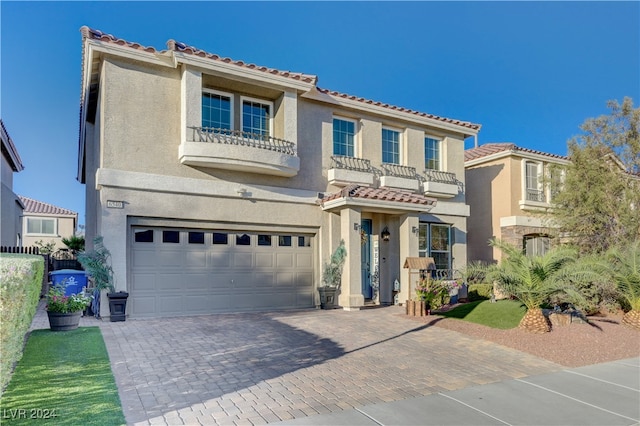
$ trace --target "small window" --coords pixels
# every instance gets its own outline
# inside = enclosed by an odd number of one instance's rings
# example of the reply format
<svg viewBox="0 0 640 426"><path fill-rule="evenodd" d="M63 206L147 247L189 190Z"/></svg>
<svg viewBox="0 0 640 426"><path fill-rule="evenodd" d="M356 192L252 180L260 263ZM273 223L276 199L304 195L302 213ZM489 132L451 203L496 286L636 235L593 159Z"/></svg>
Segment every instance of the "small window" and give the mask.
<svg viewBox="0 0 640 426"><path fill-rule="evenodd" d="M395 130L387 129L389 128L382 128L382 159L383 163L396 164L400 164L400 132Z"/></svg>
<svg viewBox="0 0 640 426"><path fill-rule="evenodd" d="M213 244L216 245L227 245L228 243L228 234L224 233L219 233L215 232L211 235L213 235Z"/></svg>
<svg viewBox="0 0 640 426"><path fill-rule="evenodd" d="M310 237L303 236L299 236L298 239L298 247L310 247Z"/></svg>
<svg viewBox="0 0 640 426"><path fill-rule="evenodd" d="M292 245L292 237L290 236L284 236L282 235L278 237L278 245L281 247L291 247Z"/></svg>
<svg viewBox="0 0 640 426"><path fill-rule="evenodd" d="M205 234L204 232L189 232L188 235L188 243L191 244L204 244Z"/></svg>
<svg viewBox="0 0 640 426"><path fill-rule="evenodd" d="M272 103L243 97L242 100L242 112L241 116L242 122L242 131L263 137L267 137L271 136Z"/></svg>
<svg viewBox="0 0 640 426"><path fill-rule="evenodd" d="M239 246L247 246L251 244L251 242L250 235L246 234L241 234L243 235L238 234L237 236L236 234L236 245Z"/></svg>
<svg viewBox="0 0 640 426"><path fill-rule="evenodd" d="M258 245L261 246L271 246L272 244L272 239L271 235L258 235Z"/></svg>
<svg viewBox="0 0 640 426"><path fill-rule="evenodd" d="M440 141L436 139L425 137L425 169L430 170L441 170L440 157Z"/></svg>
<svg viewBox="0 0 640 426"><path fill-rule="evenodd" d="M354 148L356 121L335 118L333 120L333 153L334 155L354 157Z"/></svg>
<svg viewBox="0 0 640 426"><path fill-rule="evenodd" d="M202 95L202 127L213 129L229 130L232 129L233 122L232 117L232 109L233 107L232 96L229 94L204 89Z"/></svg>
<svg viewBox="0 0 640 426"><path fill-rule="evenodd" d="M162 236L162 242L165 243L179 243L180 241L180 232L178 231L163 231Z"/></svg>
<svg viewBox="0 0 640 426"><path fill-rule="evenodd" d="M53 235L56 235L56 230L55 228L56 220L54 219L27 218L27 234Z"/></svg>
<svg viewBox="0 0 640 426"><path fill-rule="evenodd" d="M135 242L144 243L153 243L154 241L154 231L152 230L135 230L134 232L134 236Z"/></svg>

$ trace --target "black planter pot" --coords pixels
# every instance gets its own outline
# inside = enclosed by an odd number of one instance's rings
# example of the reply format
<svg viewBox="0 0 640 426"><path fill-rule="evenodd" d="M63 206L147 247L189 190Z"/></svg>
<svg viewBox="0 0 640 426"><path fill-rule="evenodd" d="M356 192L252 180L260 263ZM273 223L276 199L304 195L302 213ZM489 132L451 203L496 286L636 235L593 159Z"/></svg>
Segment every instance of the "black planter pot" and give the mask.
<svg viewBox="0 0 640 426"><path fill-rule="evenodd" d="M126 321L126 305L128 296L128 292L121 291L114 293L108 293L110 314L110 322Z"/></svg>
<svg viewBox="0 0 640 426"><path fill-rule="evenodd" d="M336 307L335 300L337 288L333 287L319 287L318 289L320 297L320 301L321 309L333 309Z"/></svg>

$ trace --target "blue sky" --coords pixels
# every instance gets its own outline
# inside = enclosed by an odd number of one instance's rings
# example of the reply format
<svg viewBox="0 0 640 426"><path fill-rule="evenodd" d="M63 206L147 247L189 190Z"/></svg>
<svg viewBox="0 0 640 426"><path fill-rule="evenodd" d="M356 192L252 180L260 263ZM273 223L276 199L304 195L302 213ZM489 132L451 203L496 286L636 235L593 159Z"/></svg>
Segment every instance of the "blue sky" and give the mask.
<svg viewBox="0 0 640 426"><path fill-rule="evenodd" d="M579 125L586 119L607 113L606 101L631 96L637 106L640 102L640 2L150 2L0 2L1 22L1 115L26 167L14 177L14 192L78 212L84 224L84 187L76 179L81 60L80 26L86 25L126 40L163 50L170 38L218 55L275 68L318 75L321 87L442 116L482 124L478 143L513 142L520 146L558 154L566 154L566 140L579 133Z"/></svg>

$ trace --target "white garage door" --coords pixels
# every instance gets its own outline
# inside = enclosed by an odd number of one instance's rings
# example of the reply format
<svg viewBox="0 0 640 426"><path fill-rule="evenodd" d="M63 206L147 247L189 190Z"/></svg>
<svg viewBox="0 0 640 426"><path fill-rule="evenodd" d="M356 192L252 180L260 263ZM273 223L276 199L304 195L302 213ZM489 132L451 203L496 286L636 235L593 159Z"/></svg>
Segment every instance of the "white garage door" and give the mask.
<svg viewBox="0 0 640 426"><path fill-rule="evenodd" d="M310 236L296 235L283 235L264 233L213 231L133 227L131 234L131 261L129 311L132 317L153 317L278 309L307 308L314 306L313 266L313 252L310 242Z"/></svg>

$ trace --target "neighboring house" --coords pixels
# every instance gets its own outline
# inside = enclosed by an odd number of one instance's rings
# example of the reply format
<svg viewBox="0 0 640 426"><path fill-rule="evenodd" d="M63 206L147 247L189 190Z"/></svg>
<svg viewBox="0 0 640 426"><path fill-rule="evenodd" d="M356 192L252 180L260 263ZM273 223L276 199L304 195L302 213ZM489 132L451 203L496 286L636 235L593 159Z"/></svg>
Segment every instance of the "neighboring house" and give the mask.
<svg viewBox="0 0 640 426"><path fill-rule="evenodd" d="M323 265L343 239L348 253L338 303L345 309L359 309L367 303L392 304L394 280L400 281L399 301L409 299L409 270L401 268L407 257L432 256L438 268L447 271L464 267L467 258L466 239L469 208L465 201L464 140L480 132L477 124L445 118L319 88L316 76L267 68L211 54L169 39L166 50L158 51L83 26L83 68L78 180L86 185L86 236L88 249L94 236L101 235L112 256L116 289L130 292L127 310L132 317L166 316L273 309L308 308L317 306Z"/></svg>
<svg viewBox="0 0 640 426"><path fill-rule="evenodd" d="M41 241L44 245L53 241L56 249L67 248L62 239L75 235L78 219L78 214L73 211L42 202L23 196L19 197L24 206L23 221L23 246L34 246L34 242Z"/></svg>
<svg viewBox="0 0 640 426"><path fill-rule="evenodd" d="M540 214L550 208L553 198L553 193L543 176L549 176L552 164L563 166L570 162L567 157L542 152L519 147L512 143L489 143L465 151L465 169L467 188L467 202L471 210L471 214L468 220L468 260L491 262L500 260L501 254L500 250L492 248L487 243L493 237L521 247L530 255L543 254L549 249L551 230Z"/></svg>
<svg viewBox="0 0 640 426"><path fill-rule="evenodd" d="M13 174L22 171L24 168L17 149L14 143L8 133L3 121L0 118L0 128L2 159L0 166L1 185L0 198L1 213L0 242L0 246L19 247L23 246L21 233L22 227L21 216L24 207L17 196L13 191Z"/></svg>

